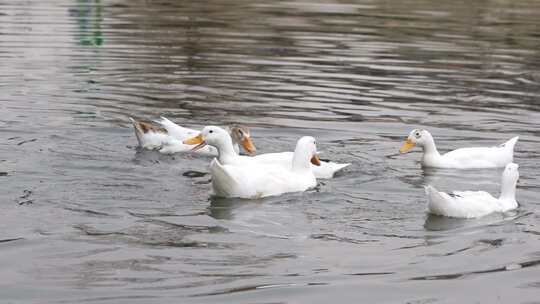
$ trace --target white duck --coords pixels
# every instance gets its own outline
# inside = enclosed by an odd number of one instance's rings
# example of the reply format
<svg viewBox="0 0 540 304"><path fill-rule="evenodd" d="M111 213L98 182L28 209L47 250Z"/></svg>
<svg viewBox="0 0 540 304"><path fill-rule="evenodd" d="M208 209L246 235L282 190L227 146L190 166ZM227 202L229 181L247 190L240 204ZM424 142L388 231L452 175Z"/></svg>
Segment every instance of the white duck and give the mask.
<svg viewBox="0 0 540 304"><path fill-rule="evenodd" d="M512 162L514 147L520 137L514 137L501 145L493 147L484 147L462 148L451 151L441 155L437 149L433 138L427 130L415 129L409 135L407 139L400 149L400 153L405 153L416 146L422 147L424 153L422 159L422 166L428 167L447 168L465 169L478 168L486 168L503 167Z"/></svg>
<svg viewBox="0 0 540 304"><path fill-rule="evenodd" d="M269 153L257 155L250 157L239 155L227 147L225 145L220 152L218 158L220 163L224 165L241 165L249 163L249 164L276 165L289 168L294 156L294 152ZM315 177L323 179L332 178L336 172L351 164L348 163L342 164L332 162L322 161L319 160L319 165L310 165ZM198 151L198 149L207 147L207 144L203 138L202 133L198 136L185 140L184 139L184 144L189 145L200 144L193 150ZM224 130L218 127L213 127L215 132L226 133Z"/></svg>
<svg viewBox="0 0 540 304"><path fill-rule="evenodd" d="M350 165L350 163L346 163L342 164L329 161L324 161L320 160L320 165L312 165L311 168L316 178L321 179L328 179L333 177L335 173L346 167ZM282 152L280 153L267 153L253 156L252 158L259 162L269 164L277 164L283 166L289 166L293 158L294 152Z"/></svg>
<svg viewBox="0 0 540 304"><path fill-rule="evenodd" d="M137 121L130 117L130 119L134 127L136 136L140 147L150 150L158 150L162 153L167 154L190 151L193 147L192 145L184 144L183 141L200 133L199 131L183 127L174 123L165 117L161 117L161 120L155 121L161 126L157 126L147 122ZM255 153L256 149L251 139L250 133L247 127L239 125L231 125L229 128L230 135L233 139L233 147L236 154L239 154L239 143L248 154ZM196 151L199 153L214 156L218 154L216 149L210 145Z"/></svg>
<svg viewBox="0 0 540 304"><path fill-rule="evenodd" d="M232 151L232 142L230 137L222 128L207 125L197 137L188 140L189 143L199 143L195 150L208 144L218 149L219 157L213 160L210 167L213 189L216 196L225 197L258 198L293 192L304 191L317 185L316 179L310 166L310 162L316 165L319 163L314 137L303 137L298 141L293 158L288 167L262 163L248 159L249 157L235 155Z"/></svg>
<svg viewBox="0 0 540 304"><path fill-rule="evenodd" d="M424 188L428 197L428 212L433 214L451 217L462 218L473 218L483 216L493 212L505 212L517 208L518 204L515 197L516 191L516 185L519 178L518 164L511 163L506 166L502 175L501 190L500 198L496 198L484 191L455 191L451 194L437 191L434 187L429 185Z"/></svg>

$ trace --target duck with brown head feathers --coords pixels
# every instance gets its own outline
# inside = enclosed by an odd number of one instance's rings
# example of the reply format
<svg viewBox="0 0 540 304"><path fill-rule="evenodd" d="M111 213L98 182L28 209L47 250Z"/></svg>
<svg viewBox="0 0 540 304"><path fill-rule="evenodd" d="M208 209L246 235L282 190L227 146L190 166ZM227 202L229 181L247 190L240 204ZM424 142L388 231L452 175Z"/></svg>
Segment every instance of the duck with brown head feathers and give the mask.
<svg viewBox="0 0 540 304"><path fill-rule="evenodd" d="M289 152L268 153L257 155L250 157L242 156L238 156L237 153L232 153L231 149L226 149L226 144L217 158L224 165L243 165L247 164L252 165L256 164L263 165L271 165L288 168L292 166L294 156L294 152L288 151ZM329 161L320 161L318 165L312 164L311 168L316 178L327 179L332 178L335 174L337 172L350 165L349 163L337 163ZM242 144L245 149L250 149L249 142L247 143L243 140L241 136L246 136L244 129L241 128L230 132L233 142L238 142ZM183 142L187 144L199 144L199 147L207 147L202 137L202 133ZM217 129L221 133L226 133L226 131L220 128L213 127L214 133ZM249 139L249 132L247 136Z"/></svg>
<svg viewBox="0 0 540 304"><path fill-rule="evenodd" d="M298 142L292 158L288 166L284 166L256 161L254 157L240 156L233 152L232 139L228 132L222 128L214 126L205 126L200 134L183 142L187 144L196 144L194 151L213 145L218 151L218 157L213 160L210 166L210 170L212 177L212 184L215 196L223 197L258 198L269 196L278 195L283 193L304 191L317 185L315 176L311 167L311 163L319 167L320 163L317 153L315 139L308 136L302 137Z"/></svg>
<svg viewBox="0 0 540 304"><path fill-rule="evenodd" d="M191 151L194 145L184 144L183 141L200 133L199 131L183 127L175 123L164 117L153 122L138 121L130 117L138 141L139 147L149 150L157 150L162 153L169 154ZM256 149L251 139L250 132L246 126L234 124L228 128L233 142L233 146L236 153L240 151L239 146L242 146L246 153L250 154L255 153ZM207 146L195 152L209 155L217 155L217 150L213 147Z"/></svg>

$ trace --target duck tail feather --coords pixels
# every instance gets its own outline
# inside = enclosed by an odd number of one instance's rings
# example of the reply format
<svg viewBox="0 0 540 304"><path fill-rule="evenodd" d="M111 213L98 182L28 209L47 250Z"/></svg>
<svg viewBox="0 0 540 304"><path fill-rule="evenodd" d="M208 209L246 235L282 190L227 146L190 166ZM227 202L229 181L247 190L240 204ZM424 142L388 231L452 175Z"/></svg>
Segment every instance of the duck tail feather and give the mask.
<svg viewBox="0 0 540 304"><path fill-rule="evenodd" d="M136 137L140 147L141 145L142 147L142 136L144 132L143 131L141 128L140 123L131 117L129 117L129 119L133 125Z"/></svg>
<svg viewBox="0 0 540 304"><path fill-rule="evenodd" d="M502 147L503 147L510 150L514 150L514 148L516 144L519 139L519 136L517 136L512 138L503 144L502 143Z"/></svg>
<svg viewBox="0 0 540 304"><path fill-rule="evenodd" d="M427 208L429 213L440 215L446 215L447 211L446 200L442 194L434 187L430 185L424 186L426 194L428 198L428 203Z"/></svg>

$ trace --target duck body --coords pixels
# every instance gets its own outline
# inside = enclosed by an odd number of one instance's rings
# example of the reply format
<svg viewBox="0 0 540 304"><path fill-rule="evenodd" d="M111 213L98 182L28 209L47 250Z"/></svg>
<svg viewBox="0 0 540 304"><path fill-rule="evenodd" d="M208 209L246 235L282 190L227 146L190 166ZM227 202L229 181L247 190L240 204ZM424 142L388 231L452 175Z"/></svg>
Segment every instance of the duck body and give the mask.
<svg viewBox="0 0 540 304"><path fill-rule="evenodd" d="M252 199L278 195L285 193L305 191L317 185L316 179L313 173L309 168L303 171L288 170L280 166L264 165L259 164L243 166L223 165L215 157L210 166L210 170L212 177L212 186L214 195L221 197L234 197Z"/></svg>
<svg viewBox="0 0 540 304"><path fill-rule="evenodd" d="M273 164L285 167L290 167L294 156L294 152L283 152L279 153L268 153L257 155L252 157L252 159L260 163L269 164ZM349 163L343 164L328 161L324 161L320 160L320 166L318 166L311 164L311 168L314 174L317 179L328 179L333 177L335 173L346 167L350 165Z"/></svg>
<svg viewBox="0 0 540 304"><path fill-rule="evenodd" d="M243 165L246 166L269 165L278 166L287 169L291 168L294 157L294 152L266 153L253 156L249 156L239 155L228 148L228 143L223 143L218 158L218 162L220 166L231 165L239 166ZM336 172L351 164L342 164L324 161L319 161L318 165L311 164L310 166L316 178L332 178ZM191 143L202 143L202 138L189 142Z"/></svg>
<svg viewBox="0 0 540 304"><path fill-rule="evenodd" d="M310 166L310 162L314 164L320 164L316 151L315 139L309 136L303 137L297 142L296 149L288 166L283 165L267 164L255 160L251 157L237 155L233 152L231 136L224 130L214 126L206 126L200 134L183 142L190 144L198 144L198 146L212 145L218 150L219 156L211 162L210 169L212 177L212 187L215 195L221 197L258 198L282 194L283 193L303 191L316 186L316 179Z"/></svg>
<svg viewBox="0 0 540 304"><path fill-rule="evenodd" d="M183 127L175 123L164 117L159 120L154 121L157 125L147 122L137 121L130 117L130 119L134 127L136 136L140 147L149 150L156 150L164 154L171 154L191 151L194 146L189 144L185 144L183 141L200 133L199 131L192 129ZM234 138L233 147L236 154L239 154L239 142L249 154L255 152L255 147L251 141L249 131L245 127L234 125L230 129L231 134L235 134ZM211 156L218 156L217 148L207 145L197 150L196 153Z"/></svg>
<svg viewBox="0 0 540 304"><path fill-rule="evenodd" d="M448 152L442 155L430 154L424 154L422 161L422 165L427 167L448 168L468 169L483 168L490 168L503 167L507 164L513 162L513 147L518 138L519 137L514 137L506 143L502 145L493 147L482 147L462 148ZM509 143L513 140L513 144Z"/></svg>
<svg viewBox="0 0 540 304"><path fill-rule="evenodd" d="M503 173L500 198L497 198L484 191L455 191L451 193L440 192L432 186L429 185L425 187L426 194L428 198L428 212L433 214L450 217L463 218L474 218L483 216L495 212L505 212L517 208L518 204L515 198L516 183L519 177L518 165L511 163L506 166Z"/></svg>
<svg viewBox="0 0 540 304"><path fill-rule="evenodd" d="M450 194L444 192L440 192L432 186L426 186L426 192L429 201L428 206L428 213L444 216L459 218L474 218L484 216L493 212L505 212L499 200L488 193L483 191L455 191Z"/></svg>
<svg viewBox="0 0 540 304"><path fill-rule="evenodd" d="M513 161L514 147L520 137L515 137L498 146L490 147L481 147L463 148L457 149L441 155L438 151L432 136L428 131L416 129L412 131L403 145L400 150L401 153L405 153L413 147L418 145L422 148L424 153L421 162L423 167L470 169L504 167Z"/></svg>
<svg viewBox="0 0 540 304"><path fill-rule="evenodd" d="M164 117L161 117L161 120L155 121L159 126L147 122L137 121L130 117L130 119L134 127L136 136L140 147L149 150L157 150L162 153L167 154L171 154L190 151L193 147L192 145L183 144L183 140L194 136L199 133L198 131L180 126L176 124ZM207 155L217 155L217 150L212 147L208 146L196 152Z"/></svg>

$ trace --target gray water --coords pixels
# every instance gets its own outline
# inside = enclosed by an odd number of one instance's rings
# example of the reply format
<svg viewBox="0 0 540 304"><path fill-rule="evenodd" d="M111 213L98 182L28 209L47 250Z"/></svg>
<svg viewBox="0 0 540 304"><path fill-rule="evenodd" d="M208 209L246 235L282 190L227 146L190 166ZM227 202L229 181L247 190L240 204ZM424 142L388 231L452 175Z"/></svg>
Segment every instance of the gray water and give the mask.
<svg viewBox="0 0 540 304"><path fill-rule="evenodd" d="M540 175L539 170L540 108L540 1L434 1L430 0L300 1L218 0L201 1L0 0L0 303L540 303ZM260 152L291 151L300 135L315 135L323 158L353 164L331 180L322 180L315 190L252 201L214 198L210 194L209 158L190 155L169 156L139 150L127 116L152 120L162 115L192 128L237 122L252 126L252 136ZM519 209L470 221L427 216L423 184L430 183L443 190L485 190L498 195L501 170L421 170L419 150L400 156L397 150L411 129L418 127L430 129L441 151L467 146L491 146L520 135L515 155L521 174L518 190Z"/></svg>

